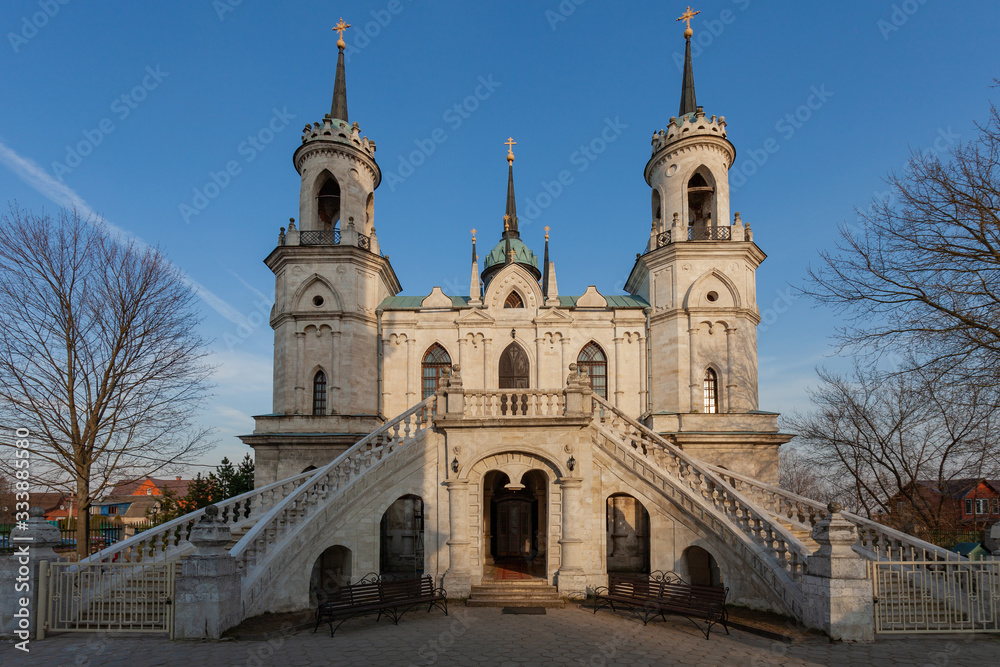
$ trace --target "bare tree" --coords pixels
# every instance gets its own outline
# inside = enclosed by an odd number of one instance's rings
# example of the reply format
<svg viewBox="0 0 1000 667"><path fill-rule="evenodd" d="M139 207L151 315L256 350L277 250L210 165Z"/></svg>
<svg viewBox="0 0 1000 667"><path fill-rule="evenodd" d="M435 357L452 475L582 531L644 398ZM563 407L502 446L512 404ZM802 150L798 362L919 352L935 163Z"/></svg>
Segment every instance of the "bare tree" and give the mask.
<svg viewBox="0 0 1000 667"><path fill-rule="evenodd" d="M948 480L994 474L998 471L998 446L993 433L1000 415L1000 393L988 386L970 385L941 370L924 365L890 373L856 364L849 376L820 370L821 386L809 392L815 410L803 416L792 416L787 422L798 435L797 442L829 488L847 506L869 516L897 514L891 503L903 500L908 509L906 522L937 530L948 517L943 513L946 497L924 494L920 482L929 481L942 489ZM898 525L909 530L911 525Z"/></svg>
<svg viewBox="0 0 1000 667"><path fill-rule="evenodd" d="M810 271L810 282L803 291L842 314L848 324L838 333L843 346L862 353L876 355L886 351L908 350L928 365L961 365L976 382L1000 383L1000 112L993 106L988 121L980 127L975 139L950 149L944 160L929 154L914 153L902 175L889 175L890 197L876 200L868 211L858 211L859 225L843 227L836 252L822 252L822 267Z"/></svg>
<svg viewBox="0 0 1000 667"><path fill-rule="evenodd" d="M199 320L192 291L160 251L119 239L98 220L81 218L76 212L61 212L58 219L30 214L13 206L0 223L0 418L10 439L0 443L13 448L15 429L29 430L31 488L48 487L76 492L78 554L83 557L90 551L87 535L90 506L114 478L135 478L175 470L205 449L207 432L192 425L192 417L206 393L209 373L204 343L195 330Z"/></svg>

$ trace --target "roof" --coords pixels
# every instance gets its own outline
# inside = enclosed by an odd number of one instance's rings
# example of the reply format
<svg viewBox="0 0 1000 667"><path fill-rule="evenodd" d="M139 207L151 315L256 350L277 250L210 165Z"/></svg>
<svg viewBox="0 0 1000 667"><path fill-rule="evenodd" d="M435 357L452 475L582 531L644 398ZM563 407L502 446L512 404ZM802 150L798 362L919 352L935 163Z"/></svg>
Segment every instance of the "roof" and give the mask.
<svg viewBox="0 0 1000 667"><path fill-rule="evenodd" d="M956 544L956 545L950 550L961 555L966 556L982 547L981 543L977 542L964 542Z"/></svg>
<svg viewBox="0 0 1000 667"><path fill-rule="evenodd" d="M46 492L42 493L30 493L30 503L32 507L42 507L48 514L54 510L58 511L60 504L66 504L68 507L67 495L61 492Z"/></svg>
<svg viewBox="0 0 1000 667"><path fill-rule="evenodd" d="M947 480L940 484L934 480L918 480L915 482L918 486L929 489L934 492L949 496L955 499L961 499L981 483L984 483L990 486L1000 494L1000 480L990 480L983 478L962 478L958 479Z"/></svg>
<svg viewBox="0 0 1000 667"><path fill-rule="evenodd" d="M134 496L139 488L150 481L161 493L165 490L169 489L177 496L185 496L191 480L177 479L159 479L148 477L142 479L119 483L115 485L110 496ZM138 494L139 498L147 494Z"/></svg>
<svg viewBox="0 0 1000 667"><path fill-rule="evenodd" d="M379 307L383 310L411 310L420 309L422 302L427 296L391 296L383 300ZM636 308L643 309L650 305L640 297L625 295L602 295L607 301L610 308ZM580 296L559 296L560 307L575 308ZM468 307L470 297L458 296L450 296L453 308L461 308Z"/></svg>
<svg viewBox="0 0 1000 667"><path fill-rule="evenodd" d="M484 260L483 270L496 265L503 265L506 261L506 248L508 241L513 254L513 259L514 263L525 264L533 267L537 272L538 268L538 259L534 252L530 250L526 244L518 238L512 238L508 239L501 239L493 248Z"/></svg>

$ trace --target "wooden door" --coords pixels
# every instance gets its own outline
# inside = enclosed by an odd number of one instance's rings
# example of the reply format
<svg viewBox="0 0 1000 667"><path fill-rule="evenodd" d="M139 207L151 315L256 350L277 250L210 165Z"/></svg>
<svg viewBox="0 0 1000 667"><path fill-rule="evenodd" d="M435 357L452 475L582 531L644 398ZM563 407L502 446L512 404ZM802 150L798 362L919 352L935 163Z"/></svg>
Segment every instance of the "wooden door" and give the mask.
<svg viewBox="0 0 1000 667"><path fill-rule="evenodd" d="M499 364L499 381L498 388L503 389L525 389L529 388L530 363L524 350L516 343L511 343L502 353Z"/></svg>
<svg viewBox="0 0 1000 667"><path fill-rule="evenodd" d="M529 499L513 498L497 502L497 525L496 529L497 551L497 558L528 557L531 551L532 525L532 504Z"/></svg>

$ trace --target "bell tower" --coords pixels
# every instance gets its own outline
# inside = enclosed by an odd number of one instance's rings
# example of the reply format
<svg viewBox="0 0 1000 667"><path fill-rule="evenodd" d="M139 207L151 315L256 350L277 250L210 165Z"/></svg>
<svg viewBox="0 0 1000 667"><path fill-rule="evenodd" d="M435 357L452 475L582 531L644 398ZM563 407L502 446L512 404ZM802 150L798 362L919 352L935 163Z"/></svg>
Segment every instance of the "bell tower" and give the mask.
<svg viewBox="0 0 1000 667"><path fill-rule="evenodd" d="M343 31L351 26L342 21L333 29L339 33L337 62L331 111L320 121L304 127L300 146L293 153L293 163L300 176L298 227L293 218L280 232L277 246L264 261L275 275L275 300L270 319L274 334L273 414L256 417L255 432L241 440L255 448L258 485L300 473L310 466L320 467L382 423L378 371L378 307L386 297L395 295L402 289L387 257L381 254L374 223L374 193L382 177L375 156L375 142L361 136L358 122L350 123L348 115Z"/></svg>
<svg viewBox="0 0 1000 667"><path fill-rule="evenodd" d="M648 424L659 432L672 434L686 448L730 446L751 453L742 470L771 478L770 466L776 476L777 445L789 438L777 433L776 414L758 412L757 342L756 331L760 320L755 291L755 272L765 257L737 212L731 219L728 173L735 159L735 148L728 138L725 117L707 116L696 100L691 51L690 19L697 13L689 9L679 20L687 21L684 71L678 116L670 118L667 128L652 134L652 154L643 174L651 190L651 223L646 251L637 258L625 289L649 302L649 373ZM721 433L758 432L743 437L743 443L729 442ZM749 445L770 445L768 452L744 449ZM764 455L763 470L752 462Z"/></svg>

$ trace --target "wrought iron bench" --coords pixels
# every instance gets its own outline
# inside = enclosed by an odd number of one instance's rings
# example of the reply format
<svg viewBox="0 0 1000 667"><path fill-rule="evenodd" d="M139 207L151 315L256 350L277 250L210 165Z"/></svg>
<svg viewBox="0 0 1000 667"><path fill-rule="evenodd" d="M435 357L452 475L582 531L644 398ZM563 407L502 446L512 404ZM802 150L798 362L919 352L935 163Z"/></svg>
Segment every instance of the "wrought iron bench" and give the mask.
<svg viewBox="0 0 1000 667"><path fill-rule="evenodd" d="M383 577L372 573L362 578L358 583L337 588L318 604L314 634L322 622L327 622L331 630L331 638L342 624L350 618L378 612L377 622L385 612L397 625L404 612L427 603L429 612L436 606L448 615L446 591L442 588L435 588L431 576L408 579L396 579L390 576ZM332 622L340 620L335 629Z"/></svg>
<svg viewBox="0 0 1000 667"><path fill-rule="evenodd" d="M616 611L616 604L633 610L646 625L650 619L658 615L665 620L665 614L670 613L684 616L703 632L708 640L712 625L721 624L729 635L727 623L728 617L725 602L729 588L690 585L686 583L674 572L655 571L649 575L621 574L609 573L609 585L595 590L594 613L607 606ZM694 619L707 620L707 627L703 628Z"/></svg>

